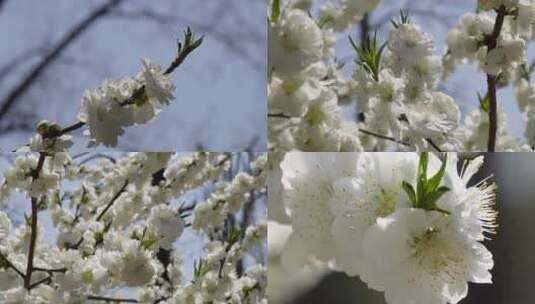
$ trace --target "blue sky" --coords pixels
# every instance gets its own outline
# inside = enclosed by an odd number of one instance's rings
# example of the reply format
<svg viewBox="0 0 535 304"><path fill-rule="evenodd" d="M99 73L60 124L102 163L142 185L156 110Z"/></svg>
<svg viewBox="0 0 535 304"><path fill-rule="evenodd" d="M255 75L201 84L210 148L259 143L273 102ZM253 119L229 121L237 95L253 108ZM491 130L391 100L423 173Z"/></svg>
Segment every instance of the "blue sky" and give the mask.
<svg viewBox="0 0 535 304"><path fill-rule="evenodd" d="M163 25L140 18L128 19L108 16L103 18L69 47L62 57L41 78L39 83L19 101L19 106L10 116L22 117L23 111L36 113L38 119L47 119L69 124L74 122L78 105L84 89L97 87L104 79L136 74L141 68L141 58L146 57L166 67L176 55L176 38L190 24L195 32L205 35L205 43L173 75L177 86L176 99L156 120L145 126L129 128L120 141L118 149L127 151L142 150L195 150L199 144L209 150L224 151L243 150L256 135L259 139L254 149L264 151L266 143L265 121L266 117L266 94L265 51L266 39L265 4L263 0L225 0L224 5L218 0L173 0L147 1L126 1L118 7L121 11L138 12L146 9L168 17ZM82 1L60 0L39 1L27 0L8 1L0 13L0 37L5 37L9 43L0 43L0 68L25 51L32 48L54 46L72 25L83 19L91 9L107 1ZM0 100L39 59L29 56L27 60L0 82ZM30 135L26 132L12 132L0 136L1 150L6 151L25 143ZM87 142L83 138L81 147Z"/></svg>

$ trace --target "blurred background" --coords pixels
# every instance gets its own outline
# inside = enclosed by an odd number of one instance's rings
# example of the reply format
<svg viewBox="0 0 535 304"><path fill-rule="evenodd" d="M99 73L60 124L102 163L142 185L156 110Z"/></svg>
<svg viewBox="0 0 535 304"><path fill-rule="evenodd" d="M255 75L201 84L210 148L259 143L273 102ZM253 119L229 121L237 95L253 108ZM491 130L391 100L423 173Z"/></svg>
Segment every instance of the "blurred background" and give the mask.
<svg viewBox="0 0 535 304"><path fill-rule="evenodd" d="M514 304L535 303L535 296L533 292L535 267L535 169L535 155L528 153L490 153L485 155L485 162L482 169L472 180L477 181L492 175L492 179L498 185L497 198L497 208L499 212L497 234L485 244L494 256L495 267L492 271L494 284L470 284L467 297L459 303L464 304L486 303L495 304L509 303ZM276 299L271 299L270 303L279 304L321 304L325 303L346 304L386 304L382 293L371 290L357 278L351 278L341 273L333 273L323 270L307 270L306 275L286 281L287 286L281 286L274 293ZM276 260L270 259L269 269L282 271ZM466 157L474 155L461 154Z"/></svg>
<svg viewBox="0 0 535 304"><path fill-rule="evenodd" d="M146 57L165 68L175 58L177 40L189 25L196 34L205 36L204 42L173 75L177 88L175 94L176 100L153 121L144 126L128 128L120 140L117 149L123 151L190 151L200 149L219 151L265 150L266 140L266 9L264 0L161 0L155 1L133 0L94 0L88 1L54 0L41 1L27 0L0 0L0 37L4 38L0 46L0 146L2 151L8 151L27 143L38 121L45 119L68 125L75 123L77 110L84 90L97 87L107 78L114 79L135 74L142 69L141 58ZM85 147L88 139L80 139L82 131L77 131L75 141L79 150Z"/></svg>
<svg viewBox="0 0 535 304"><path fill-rule="evenodd" d="M460 17L467 13L476 11L477 0L470 0L466 1L456 0L439 1L433 0L381 0L377 8L363 19L360 23L339 36L336 50L340 63L346 63L345 68L350 74L354 69L356 65L352 62L355 58L355 53L346 37L350 35L359 43L365 35L373 35L376 29L379 42L384 42L391 28L390 19L398 20L401 8L409 12L411 23L418 24L424 31L432 34L435 39L435 55L442 56L446 53L446 38L448 30L459 23ZM455 73L445 82L440 83L439 90L444 92L453 97L458 104L463 115L462 119L479 106L477 92L484 96L487 91L486 75L479 71L474 64L458 65ZM510 135L520 139L524 139L525 123L516 101L513 89L509 86L498 90L498 103L505 111L507 115L507 130ZM535 48L533 44L528 44L528 50L527 55L529 65L535 58ZM316 16L320 6L326 3L337 1L316 0L313 15ZM348 113L352 118L355 114L354 110Z"/></svg>

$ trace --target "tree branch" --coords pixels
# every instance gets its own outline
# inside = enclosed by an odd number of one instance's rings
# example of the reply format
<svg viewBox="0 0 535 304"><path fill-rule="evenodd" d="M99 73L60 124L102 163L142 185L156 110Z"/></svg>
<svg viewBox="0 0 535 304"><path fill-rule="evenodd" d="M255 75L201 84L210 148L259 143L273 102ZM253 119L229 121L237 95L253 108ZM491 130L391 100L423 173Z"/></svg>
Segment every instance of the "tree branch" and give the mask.
<svg viewBox="0 0 535 304"><path fill-rule="evenodd" d="M490 106L489 113L489 131L487 149L488 147L488 152L494 152L496 147L496 141L498 125L497 112L497 76L493 75L487 74L487 81L489 102ZM494 27L492 34L485 39L485 43L487 47L487 55L491 51L496 48L497 44L497 40L501 32L504 23L505 17L508 13L506 7L502 5L497 11L496 21Z"/></svg>
<svg viewBox="0 0 535 304"><path fill-rule="evenodd" d="M38 224L37 226L38 216L38 206L36 198L32 197L31 199L32 209L31 226L31 230L29 250L27 263L26 274L24 278L24 286L27 290L31 290L31 278L33 270L33 261L35 253L35 247L37 238Z"/></svg>
<svg viewBox="0 0 535 304"><path fill-rule="evenodd" d="M369 31L371 30L370 23L370 17L369 13L366 13L360 22L360 33L361 45L363 45L368 37L369 35Z"/></svg>
<svg viewBox="0 0 535 304"><path fill-rule="evenodd" d="M50 283L52 279L52 275L49 275L49 276L34 283L29 286L29 290L30 290L46 282L48 282Z"/></svg>
<svg viewBox="0 0 535 304"><path fill-rule="evenodd" d="M38 230L38 216L39 206L37 197L32 197L31 200L32 215L31 220L31 231L29 249L27 262L26 273L24 277L24 286L27 290L31 290L31 278L33 270L33 263ZM32 173L32 177L33 181L39 178L46 157L46 153L40 152L38 162L36 169Z"/></svg>
<svg viewBox="0 0 535 304"><path fill-rule="evenodd" d="M107 205L101 212L96 219L96 221L100 221L101 219L104 215L124 191L125 191L128 184L128 181L125 181L123 185L119 191L118 191Z"/></svg>
<svg viewBox="0 0 535 304"><path fill-rule="evenodd" d="M87 298L88 300L99 301L111 302L120 303L139 303L137 300L133 299L115 298L100 296L88 295Z"/></svg>
<svg viewBox="0 0 535 304"><path fill-rule="evenodd" d="M443 152L438 145L435 144L432 139L428 138L424 139L438 152Z"/></svg>
<svg viewBox="0 0 535 304"><path fill-rule="evenodd" d="M382 139L390 141L406 146L410 146L410 144L404 141L399 140L395 138L388 136L387 136L370 131L364 129L360 129L359 127L359 132L360 132L367 135L376 137Z"/></svg>
<svg viewBox="0 0 535 304"><path fill-rule="evenodd" d="M37 267L32 268L36 271L39 271L51 273L65 273L67 270L67 268L50 269L38 267Z"/></svg>
<svg viewBox="0 0 535 304"><path fill-rule="evenodd" d="M0 120L4 117L21 96L31 87L46 68L58 58L65 49L101 17L108 13L111 8L119 4L124 0L110 0L109 2L99 7L90 14L80 23L73 28L67 35L63 37L57 45L44 57L42 61L35 66L26 76L19 85L14 88L7 96L0 107Z"/></svg>
<svg viewBox="0 0 535 304"><path fill-rule="evenodd" d="M24 279L25 278L25 274L20 271L15 265L10 262L6 256L4 256L0 251L0 258L8 265L6 266L12 269L19 275Z"/></svg>

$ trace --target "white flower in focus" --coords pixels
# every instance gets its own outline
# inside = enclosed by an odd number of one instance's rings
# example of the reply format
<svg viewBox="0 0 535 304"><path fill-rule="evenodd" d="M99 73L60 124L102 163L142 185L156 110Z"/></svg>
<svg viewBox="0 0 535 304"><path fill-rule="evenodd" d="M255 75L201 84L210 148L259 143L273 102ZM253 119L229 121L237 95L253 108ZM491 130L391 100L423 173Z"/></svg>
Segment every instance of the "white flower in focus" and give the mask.
<svg viewBox="0 0 535 304"><path fill-rule="evenodd" d="M281 164L282 173L283 197L287 212L291 219L294 232L292 236L298 239L308 249L309 253L323 260L329 260L333 254L332 249L333 243L331 232L331 226L334 220L334 216L330 210L329 202L333 194L333 183L340 178L355 176L358 155L353 153L345 153L341 154L335 153L288 153Z"/></svg>
<svg viewBox="0 0 535 304"><path fill-rule="evenodd" d="M385 298L388 303L438 304L457 303L467 295L468 287L468 282L481 283L491 283L491 275L489 271L493 266L492 254L481 244L467 238L456 229L450 216L434 211L427 211L420 209L405 208L397 211L386 218L378 219L377 224L370 229L363 242L365 260L361 278L372 288L385 292Z"/></svg>
<svg viewBox="0 0 535 304"><path fill-rule="evenodd" d="M337 264L340 269L350 275L358 275L362 266L362 241L368 229L373 226L378 218L385 217L394 212L397 208L410 206L410 202L400 186L403 181L413 182L415 174L415 170L418 160L416 154L408 153L363 153L358 160L356 177L342 178L334 182L332 196L329 202L330 208L335 217L331 230L335 245L334 249Z"/></svg>

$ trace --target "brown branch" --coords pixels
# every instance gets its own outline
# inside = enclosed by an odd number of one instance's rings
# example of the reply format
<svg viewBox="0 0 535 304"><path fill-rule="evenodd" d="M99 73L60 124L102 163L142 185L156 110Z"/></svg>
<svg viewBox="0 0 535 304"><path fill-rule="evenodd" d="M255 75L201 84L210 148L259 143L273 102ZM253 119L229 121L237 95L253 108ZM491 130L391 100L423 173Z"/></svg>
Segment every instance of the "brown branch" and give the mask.
<svg viewBox="0 0 535 304"><path fill-rule="evenodd" d="M38 229L38 219L39 203L37 197L32 197L31 200L32 215L31 220L31 231L29 249L27 262L26 273L24 277L24 286L27 290L31 290L31 278L33 270L34 270L33 265ZM33 181L39 178L46 156L42 151L39 155L38 163L36 168L32 173L32 177Z"/></svg>
<svg viewBox="0 0 535 304"><path fill-rule="evenodd" d="M371 29L370 22L370 17L369 13L366 13L360 22L360 34L361 44L363 45L368 37Z"/></svg>
<svg viewBox="0 0 535 304"><path fill-rule="evenodd" d="M50 283L52 279L52 275L49 275L49 276L34 283L29 286L29 290L30 290L46 282Z"/></svg>
<svg viewBox="0 0 535 304"><path fill-rule="evenodd" d="M127 182L126 180L121 188L114 196L106 206L97 217L96 220L96 221L100 221L105 214L114 203L124 191L125 191L128 184L128 180Z"/></svg>
<svg viewBox="0 0 535 304"><path fill-rule="evenodd" d="M110 302L121 303L139 303L137 300L133 299L115 298L100 296L96 296L90 295L86 297L88 300L101 301Z"/></svg>
<svg viewBox="0 0 535 304"><path fill-rule="evenodd" d="M71 132L75 130L79 129L85 125L85 123L83 122L78 122L71 125L62 129L56 136L60 136Z"/></svg>
<svg viewBox="0 0 535 304"><path fill-rule="evenodd" d="M496 141L498 125L497 112L497 76L493 75L487 74L487 81L489 102L490 106L489 113L489 131L487 149L488 147L488 152L494 152L496 148ZM508 13L506 7L502 5L497 11L496 21L494 27L492 34L485 39L485 44L487 47L487 55L491 51L496 48L497 44L497 40L501 32L504 22L505 18Z"/></svg>
<svg viewBox="0 0 535 304"><path fill-rule="evenodd" d="M443 152L437 144L435 144L433 140L429 138L424 139L438 152Z"/></svg>
<svg viewBox="0 0 535 304"><path fill-rule="evenodd" d="M283 113L268 113L268 118L282 118L289 119L293 117L287 115Z"/></svg>
<svg viewBox="0 0 535 304"><path fill-rule="evenodd" d="M111 8L119 4L124 0L110 0L110 1L96 9L90 14L80 23L73 28L68 34L64 36L54 48L44 57L42 61L35 66L25 77L20 84L13 89L7 96L0 107L0 120L4 117L21 96L31 87L47 67L57 59L65 49L101 17L107 14Z"/></svg>
<svg viewBox="0 0 535 304"><path fill-rule="evenodd" d="M38 267L37 267L32 268L36 271L46 272L51 273L65 273L67 270L67 268L50 269Z"/></svg>
<svg viewBox="0 0 535 304"><path fill-rule="evenodd" d="M24 278L24 286L27 290L31 289L31 278L33 270L33 262L35 253L35 249L37 237L38 227L37 223L38 219L38 203L36 198L32 197L31 200L32 208L31 227L31 231L29 249L28 258L27 263L26 274Z"/></svg>
<svg viewBox="0 0 535 304"><path fill-rule="evenodd" d="M8 265L6 266L12 269L19 275L23 278L25 278L25 274L17 268L14 264L10 262L6 256L4 256L0 251L0 258Z"/></svg>

